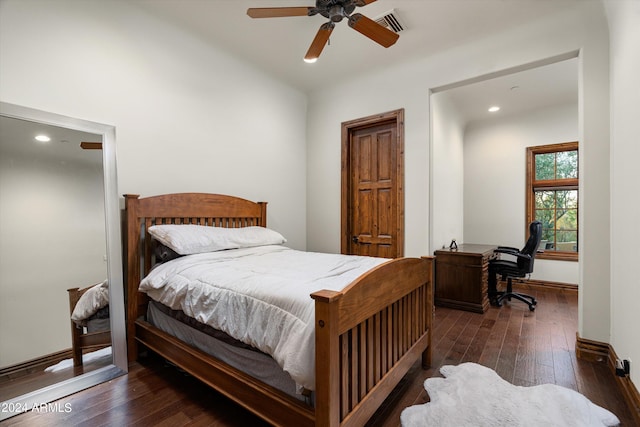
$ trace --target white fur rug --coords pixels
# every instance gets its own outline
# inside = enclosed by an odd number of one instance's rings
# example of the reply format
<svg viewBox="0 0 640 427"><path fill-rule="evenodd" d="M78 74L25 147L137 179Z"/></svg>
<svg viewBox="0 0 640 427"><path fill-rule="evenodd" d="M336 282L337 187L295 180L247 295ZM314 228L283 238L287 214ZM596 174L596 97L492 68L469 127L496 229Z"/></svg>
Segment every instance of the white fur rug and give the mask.
<svg viewBox="0 0 640 427"><path fill-rule="evenodd" d="M436 426L441 427L478 427L517 426L526 427L573 426L578 427L599 426L614 426L619 424L618 418L611 412L594 404L583 395L573 390L552 384L524 387L513 385L504 380L492 369L473 363L465 363L455 366L444 366L439 370L446 378L430 378L425 381L424 386L430 397L430 403L408 407L401 414L402 427Z"/></svg>
<svg viewBox="0 0 640 427"><path fill-rule="evenodd" d="M99 360L104 358L106 363L111 357L112 350L110 346L105 348L95 351L83 354L83 364ZM66 369L73 367L73 359L65 359L54 365L50 366L45 369L45 372L57 372L61 370Z"/></svg>

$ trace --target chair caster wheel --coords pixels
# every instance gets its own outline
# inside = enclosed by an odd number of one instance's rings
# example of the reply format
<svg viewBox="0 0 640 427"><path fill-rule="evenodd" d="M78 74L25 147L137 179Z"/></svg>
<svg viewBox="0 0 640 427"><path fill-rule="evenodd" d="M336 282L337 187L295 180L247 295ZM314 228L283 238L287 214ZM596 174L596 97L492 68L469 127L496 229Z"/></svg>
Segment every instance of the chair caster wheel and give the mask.
<svg viewBox="0 0 640 427"><path fill-rule="evenodd" d="M534 310L535 312L535 307L536 309L535 305L530 305L529 308L529 310L533 312Z"/></svg>

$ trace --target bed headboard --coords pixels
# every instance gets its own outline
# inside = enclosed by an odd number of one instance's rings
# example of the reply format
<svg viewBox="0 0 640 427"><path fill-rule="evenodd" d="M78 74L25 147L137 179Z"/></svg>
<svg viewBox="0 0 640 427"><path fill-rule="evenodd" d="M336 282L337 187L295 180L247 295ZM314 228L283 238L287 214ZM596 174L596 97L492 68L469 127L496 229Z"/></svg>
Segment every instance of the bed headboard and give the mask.
<svg viewBox="0 0 640 427"><path fill-rule="evenodd" d="M135 360L137 350L134 339L134 323L138 316L143 314L147 303L146 296L138 291L139 281L151 270L153 253L152 239L147 231L150 226L158 224L193 224L229 228L256 226L266 227L266 212L267 202L254 202L233 196L203 193L177 193L141 198L137 195L125 194L126 223L126 237L125 244L126 262L125 283L127 299L127 329L129 348L129 361Z"/></svg>

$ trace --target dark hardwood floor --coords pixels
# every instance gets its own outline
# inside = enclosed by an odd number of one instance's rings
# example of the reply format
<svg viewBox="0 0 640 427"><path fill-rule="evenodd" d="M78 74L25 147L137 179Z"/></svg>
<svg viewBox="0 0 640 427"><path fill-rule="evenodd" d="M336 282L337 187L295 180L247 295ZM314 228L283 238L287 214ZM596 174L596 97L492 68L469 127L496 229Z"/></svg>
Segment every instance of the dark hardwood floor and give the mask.
<svg viewBox="0 0 640 427"><path fill-rule="evenodd" d="M85 363L81 366L74 367L53 372L45 372L44 369L48 366L55 365L55 363L38 367L39 369L26 373L21 373L12 378L0 378L0 402L46 387L103 367L111 364L111 359L106 360L102 358L98 360Z"/></svg>
<svg viewBox="0 0 640 427"><path fill-rule="evenodd" d="M517 385L527 386L545 383L555 383L581 392L595 403L612 411L620 418L623 426L634 426L633 419L613 376L606 365L576 359L574 351L577 327L577 291L535 287L526 289L527 293L535 295L539 302L535 312L530 312L525 304L515 301L500 308L492 307L484 314L479 314L437 307L435 317L433 336L433 367L425 371L416 364L369 422L371 426L400 426L399 415L406 406L428 402L428 397L422 385L426 378L439 375L439 368L444 365L471 361L493 368L505 379ZM172 426L262 426L267 424L191 377L182 374L158 358L147 358L131 366L129 374L60 400L57 405L58 410L48 413L28 412L5 421L3 425L30 426Z"/></svg>

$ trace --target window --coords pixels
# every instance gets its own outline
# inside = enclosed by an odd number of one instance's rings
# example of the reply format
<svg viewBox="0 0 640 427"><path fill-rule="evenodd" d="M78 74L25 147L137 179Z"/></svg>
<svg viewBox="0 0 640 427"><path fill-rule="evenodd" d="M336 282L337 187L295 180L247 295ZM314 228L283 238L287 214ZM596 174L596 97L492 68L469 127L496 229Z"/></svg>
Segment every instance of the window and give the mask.
<svg viewBox="0 0 640 427"><path fill-rule="evenodd" d="M568 142L566 143L531 147L527 147L527 234L529 223L535 220L541 221L543 229L542 241L540 247L545 252L537 256L541 258L578 261L578 142Z"/></svg>

